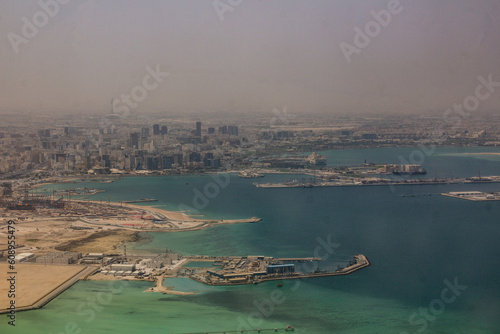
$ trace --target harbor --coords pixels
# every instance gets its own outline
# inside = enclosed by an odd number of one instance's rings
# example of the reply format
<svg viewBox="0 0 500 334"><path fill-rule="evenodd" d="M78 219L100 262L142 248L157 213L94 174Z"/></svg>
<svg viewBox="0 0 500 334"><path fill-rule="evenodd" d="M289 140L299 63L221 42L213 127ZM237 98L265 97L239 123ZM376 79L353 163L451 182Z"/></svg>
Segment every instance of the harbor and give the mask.
<svg viewBox="0 0 500 334"><path fill-rule="evenodd" d="M319 263L322 259L317 257L295 258L277 258L262 256L226 256L222 257L196 256L184 256L167 251L166 253L146 256L127 254L125 250L123 255L88 254L79 262L86 263L102 264L94 275L89 277L90 280L112 280L116 279L143 280L155 282L155 286L146 290L152 292L160 292L165 294L188 295L194 292L187 292L175 291L173 287L166 287L162 284L166 278L181 277L186 277L206 285L215 286L222 286L256 284L273 281L347 275L370 266L370 262L365 255L357 254L343 266L339 265L335 271L320 270ZM186 266L191 263L212 263L212 266L200 265Z"/></svg>
<svg viewBox="0 0 500 334"><path fill-rule="evenodd" d="M441 193L442 196L446 196L454 198L463 199L471 201L500 201L500 192L490 192L470 191L460 191L462 192L457 192Z"/></svg>
<svg viewBox="0 0 500 334"><path fill-rule="evenodd" d="M486 222L489 214L494 217L494 202L482 203L465 202L449 197L434 196L442 192L468 189L482 191L495 191L495 185L491 184L470 185L404 187L395 194L377 194L376 188L361 188L351 189L345 194L338 188L329 188L328 192L336 203L343 203L332 207L326 206L324 201L316 200L308 206L307 214L287 215L288 210L286 205L297 208L304 199L302 196L294 197L288 195L311 193L307 190L286 192L283 195L283 209L276 215L260 211L247 210L241 213L240 217L250 217L258 215L265 219L262 224L244 226L243 231L233 231L235 226L225 225L216 232L231 242L231 249L220 251L216 240L208 242L213 235L210 228L190 237L190 234L176 233L160 238L161 234L149 234L152 240L151 245L144 248L151 252L159 253L165 246L190 255L189 259L194 261L185 262L182 266L173 269L169 263L164 263L163 267L156 270L151 275L140 278L129 275L122 276L127 272L126 267L109 269L102 268L101 272L89 277L93 281L84 281L72 286L67 292L60 295L38 311L18 313L20 317L29 319L32 313L37 317L37 312L44 314L54 310L59 310L64 308L75 309L81 301L73 299L85 293L92 295L93 291L105 291L110 284L119 284L123 280L127 280L130 285L124 290L123 295L141 303L141 307L146 307L146 312L153 312L157 317L170 313L165 307L166 303L186 304L186 309L181 309L191 317L197 317L197 312L189 310L187 304L193 300L205 300L212 297L217 297L217 305L226 305L226 298L228 307L235 307L230 298L237 294L247 297L249 306L242 311L235 313L230 309L226 313L225 309L215 315L221 319L226 316L229 321L214 325L207 324L209 317L200 317L201 320L186 326L182 324L188 317L180 319L173 325L163 329L167 333L178 333L214 331L233 330L238 329L237 324L230 321L239 316L244 317L255 308L252 305L254 295L257 300L266 300L273 291L286 293L290 303L280 305L284 312L291 314L297 314L302 307L301 303L308 308L314 308L315 302L322 303L326 306L320 309L323 313L337 306L343 313L348 313L349 309L345 309L338 300L349 299L348 293L356 294L360 287L369 284L375 274L380 275L385 280L377 283L377 288L387 286L387 290L397 285L397 279L391 279L398 276L400 266L411 273L403 277L407 280L413 276L411 263L404 267L407 260L396 250L401 249L399 243L395 242L390 238L367 247L355 245L351 245L351 241L357 242L359 238L366 240L373 240L373 224L382 224L389 221L391 230L406 231L402 237L398 234L398 238L406 240L414 233L420 232L432 226L426 218L422 219L425 228L418 224L413 224L406 229L397 229L402 219L408 218L413 223L421 219L416 215L418 208L411 210L414 200L410 195L418 196L422 193L422 198L418 198L419 203L436 203L432 211L439 210L443 204L448 204L451 209L455 208L459 211L450 218L443 216L443 225L447 231L452 231L458 216L463 215L474 208L476 214L486 213ZM217 286L199 283L190 279L189 275L195 275L204 270L218 271L221 267L212 264L221 264L226 260L234 260L246 254L265 255L275 256L275 260L282 260L287 261L294 258L304 257L306 261L314 255L313 250L316 245L315 237L319 235L326 235L331 234L337 236L352 230L356 239L344 241L345 248L336 254L335 258L321 261L318 266L334 273L338 262L345 266L351 255L358 252L367 256L368 260L372 265L347 275L320 277L328 273L318 273L314 275L314 262L302 262L313 269L309 271L310 277L296 279L285 276L281 279L245 284L233 284ZM70 202L65 209L39 209L35 211L10 211L5 214L20 216L34 216L38 218L19 221L20 230L19 236L23 245L41 247L46 247L48 240L71 237L81 239L90 231L98 231L99 226L106 230L113 226L99 225L87 225L79 220L70 222L62 220L67 216L72 219L83 212L82 217L88 217L93 224L99 218L99 224L109 223L119 223L119 220L105 217L98 217L103 213L116 213L118 217L122 217L119 200L137 199L149 197L157 198L162 202L167 200L158 195L159 191L153 192L149 195L138 195L137 189L142 185L143 180L137 180L137 188L130 189L137 195L119 197L108 189L108 193L117 201L110 206L103 194L103 200L90 203L82 201L82 205L77 205ZM261 325L242 327L247 333L256 333L249 330L260 328L264 329L283 328L288 324L295 326L295 332L302 331L310 331L307 320L314 315L312 311L306 313L303 318L291 319L284 317L274 321L266 321ZM358 220L353 219L352 213L363 207L359 195L366 194L375 205L384 209L376 212L375 217L360 216ZM291 240L277 240L273 237L264 235L259 231L271 223L275 224L278 231L287 231L291 228L301 235ZM116 250L107 250L96 248L100 243L107 242L108 237L103 237L79 246L74 245L80 249L69 251L92 252L102 252L108 255L122 252L122 246L118 246ZM335 217L335 213L339 213L337 220L323 224L319 223L314 226L314 231L308 234L304 222L315 212L322 212L326 216ZM117 262L121 261L136 265L136 270L140 262L146 258L140 254L140 250L127 243L127 250L132 254L113 256ZM51 233L50 230L60 226L85 227L96 229L94 230L74 230L69 227L56 229L58 231L68 233L67 235L34 234L44 232ZM113 309L119 309L122 313L130 312L130 305L122 308L118 304L122 299L117 297L115 302L109 306L109 311L103 313L111 314ZM255 193L255 197L248 200L255 208L262 202L256 198L261 195L261 189L250 187L249 191ZM151 208L144 206L128 213L124 206L123 216L137 216L139 221L143 211ZM241 185L241 188L236 188L237 192L249 187L254 180L236 180L231 186ZM40 220L38 213L45 212L54 214L54 222L45 223ZM245 248L246 233L253 240L264 246ZM317 297L310 297L317 287L325 287L324 294L324 300ZM224 192L215 201L226 203L235 193ZM386 266L382 271L380 262L383 258L392 260L396 259L396 266ZM407 215L397 215L393 218L391 209L393 205L399 206L401 213L408 211ZM270 246L276 243L287 250L282 252L276 252L272 250L268 253ZM445 256L439 257L440 263L429 267L439 272L441 264L446 261ZM192 186L200 187L212 179L208 176ZM153 287L164 287L165 291L151 292L143 292L147 289ZM287 175L269 178L274 182L285 180ZM318 321L325 322L330 326L334 325L333 321L328 322L329 317L325 316ZM318 326L318 331L314 328L310 332L329 332L326 328ZM488 203L493 204L493 210L488 212L484 210ZM355 319L350 318L342 323L346 326ZM213 216L218 215L222 218L227 217L214 210ZM370 301L362 305L369 308L374 304ZM291 289L300 284L300 289L291 293ZM126 224L135 223L127 219L120 222ZM431 292L426 297L430 300L435 297ZM203 264L194 263L195 261L205 262L207 267L203 268ZM302 239L312 239L305 244L301 244ZM486 244L491 248L494 243L487 240ZM397 291L404 294L404 285ZM145 228L150 221L142 218L142 222L146 221ZM461 261L456 261L453 265L458 267ZM381 254L377 254L379 248L385 251ZM492 216L490 226L495 226ZM391 275L385 275L385 270L389 270ZM210 306L201 309L201 311L209 310ZM160 277L162 269L167 272ZM223 255L239 255L231 256L226 259ZM432 193L432 197L423 196L430 193ZM348 204L344 204L343 197L345 197ZM301 262L296 262L296 270ZM444 277L453 278L453 276L440 275ZM60 322L59 327L64 326L64 322ZM185 242L189 242L189 246L184 246ZM479 269L472 263L473 269ZM108 270L107 274L102 274L104 270ZM254 234L247 232L256 230ZM140 272L145 271L139 266ZM493 234L490 229L487 234ZM25 241L36 239L40 241ZM146 213L143 218L150 216ZM301 231L305 231L305 235L302 235ZM127 320L123 316L120 320ZM126 315L131 318L135 315ZM194 294L181 294L184 293L196 293ZM219 207L225 207L222 203ZM233 218L239 218L235 214ZM135 228L130 232L136 232ZM436 282L442 284L442 280ZM322 192L328 190L323 188ZM481 239L480 235L475 237ZM109 272L115 270L114 274ZM185 259L184 255L180 260ZM197 242L203 246L198 246ZM435 250L437 255L439 250Z"/></svg>
<svg viewBox="0 0 500 334"><path fill-rule="evenodd" d="M397 180L389 178L355 178L351 177L347 178L340 178L336 180L329 181L315 180L317 179L307 180L294 180L278 183L253 183L253 186L260 188L302 188L325 187L359 186L379 186L418 185L432 185L455 184L469 184L492 183L500 183L500 176L488 176L486 177L456 178L422 179L407 179Z"/></svg>
<svg viewBox="0 0 500 334"><path fill-rule="evenodd" d="M220 269L216 270L210 270L203 268L186 273L187 277L204 284L216 286L258 284L263 282L322 277L348 275L371 265L366 256L361 254L355 254L345 267L340 267L333 271L328 271L320 270L317 264L322 259L318 258L301 258L275 259L271 257L257 256L235 257L225 259L219 262ZM306 265L298 266L293 262L304 263L312 263L312 268Z"/></svg>
<svg viewBox="0 0 500 334"><path fill-rule="evenodd" d="M343 267L339 267L334 271L328 271L320 270L317 263L322 259L317 257L293 258L277 258L262 256L247 256L241 257L233 256L221 257L195 256L183 256L166 250L165 254L143 255L127 254L125 247L123 254L90 253L83 256L79 253L65 252L53 252L46 255L33 257L19 265L18 272L23 272L22 279L19 283L22 290L34 285L38 285L37 294L23 294L23 299L19 300L15 310L20 311L31 310L41 308L80 280L108 281L115 280L149 281L155 285L144 292L154 292L181 296L197 294L196 291L187 292L175 290L174 286L164 286L165 278L186 277L209 286L227 286L251 284L257 284L278 280L277 287L283 287L282 280L348 275L371 265L367 257L361 254L357 254ZM214 268L185 267L189 262L212 262ZM7 301L2 301L0 313L8 313Z"/></svg>

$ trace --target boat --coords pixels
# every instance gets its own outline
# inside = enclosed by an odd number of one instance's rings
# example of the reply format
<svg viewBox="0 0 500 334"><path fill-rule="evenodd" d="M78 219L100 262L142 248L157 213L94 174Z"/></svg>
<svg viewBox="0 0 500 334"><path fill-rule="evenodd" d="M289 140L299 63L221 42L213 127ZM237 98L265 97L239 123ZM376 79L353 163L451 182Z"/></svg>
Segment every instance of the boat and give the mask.
<svg viewBox="0 0 500 334"><path fill-rule="evenodd" d="M247 171L241 171L237 176L241 178L257 178L264 177L264 174L258 173L259 172Z"/></svg>
<svg viewBox="0 0 500 334"><path fill-rule="evenodd" d="M283 283L279 283L278 282L277 287L283 287Z"/></svg>

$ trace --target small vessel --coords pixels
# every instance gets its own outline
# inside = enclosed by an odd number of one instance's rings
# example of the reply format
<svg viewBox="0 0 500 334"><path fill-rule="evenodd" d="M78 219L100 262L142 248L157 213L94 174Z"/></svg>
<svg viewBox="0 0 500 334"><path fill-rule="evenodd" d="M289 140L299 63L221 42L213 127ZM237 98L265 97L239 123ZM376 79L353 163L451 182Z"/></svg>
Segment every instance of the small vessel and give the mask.
<svg viewBox="0 0 500 334"><path fill-rule="evenodd" d="M264 174L259 173L254 171L242 171L236 176L243 178L257 178L264 177Z"/></svg>
<svg viewBox="0 0 500 334"><path fill-rule="evenodd" d="M283 287L283 283L279 283L278 282L277 287Z"/></svg>

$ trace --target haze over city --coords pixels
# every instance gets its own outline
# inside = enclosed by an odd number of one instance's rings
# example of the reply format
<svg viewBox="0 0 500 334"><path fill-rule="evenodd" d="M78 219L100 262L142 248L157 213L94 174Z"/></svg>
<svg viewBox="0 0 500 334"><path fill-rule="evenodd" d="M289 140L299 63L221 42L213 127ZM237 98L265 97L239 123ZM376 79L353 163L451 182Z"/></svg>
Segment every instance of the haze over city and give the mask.
<svg viewBox="0 0 500 334"><path fill-rule="evenodd" d="M448 108L474 93L479 76L499 81L500 33L500 3L494 0L474 1L402 1L398 4L393 1L234 1L232 6L226 1L191 1L75 0L52 7L53 16L43 23L43 15L36 17L42 23L31 36L23 36L26 20L32 24L37 13L44 10L37 1L4 0L0 4L0 29L2 37L0 44L0 114L27 113L50 114L104 114L110 112L110 101L130 92L149 73L147 67L169 74L130 111L141 113L190 113L221 112L235 113L270 112L273 107L287 106L294 114L305 113L351 114L356 112L379 114L431 113L439 116ZM356 27L364 31L369 22L376 21L374 14L386 10L393 5L394 11L363 47L347 56L341 45L345 43L355 47ZM498 110L500 95L496 94L481 103L477 112L493 112Z"/></svg>
<svg viewBox="0 0 500 334"><path fill-rule="evenodd" d="M500 0L0 0L0 316L0 333L90 333L94 334L179 333L296 333L319 334L500 333L500 223Z"/></svg>

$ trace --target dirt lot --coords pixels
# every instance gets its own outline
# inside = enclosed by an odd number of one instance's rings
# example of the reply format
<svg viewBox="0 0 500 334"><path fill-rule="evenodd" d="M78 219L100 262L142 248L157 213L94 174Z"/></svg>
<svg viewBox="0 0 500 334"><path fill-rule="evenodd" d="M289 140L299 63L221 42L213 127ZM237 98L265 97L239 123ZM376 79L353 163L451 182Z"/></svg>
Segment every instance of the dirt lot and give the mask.
<svg viewBox="0 0 500 334"><path fill-rule="evenodd" d="M20 264L16 264L15 268L17 273L15 286L16 294L15 298L16 302L16 307L20 307L30 305L61 284L82 270L85 266L63 265ZM9 270L8 263L0 263L0 309L5 309L8 307L10 300L8 296L10 285L7 280L10 276L6 274Z"/></svg>

